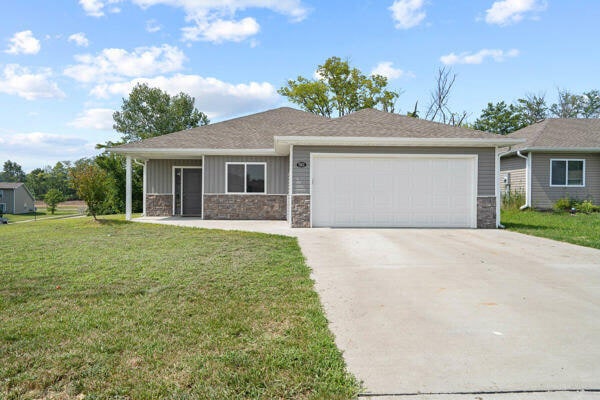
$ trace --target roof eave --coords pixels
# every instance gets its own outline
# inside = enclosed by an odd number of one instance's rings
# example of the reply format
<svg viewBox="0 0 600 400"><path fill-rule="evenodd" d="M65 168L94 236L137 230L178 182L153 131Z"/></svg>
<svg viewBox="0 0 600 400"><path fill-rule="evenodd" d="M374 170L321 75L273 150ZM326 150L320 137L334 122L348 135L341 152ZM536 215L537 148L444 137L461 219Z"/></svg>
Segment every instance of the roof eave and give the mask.
<svg viewBox="0 0 600 400"><path fill-rule="evenodd" d="M122 148L116 147L108 149L111 152L126 155L142 159L172 159L195 158L200 158L206 155L228 155L251 156L273 156L277 155L274 149L213 149L191 148L184 149L174 148L166 148L162 149L152 148Z"/></svg>
<svg viewBox="0 0 600 400"><path fill-rule="evenodd" d="M502 157L510 156L519 152L525 153L532 152L546 152L550 153L559 152L585 153L590 153L600 152L600 147L575 148L569 147L526 147L518 149L510 150L500 155Z"/></svg>
<svg viewBox="0 0 600 400"><path fill-rule="evenodd" d="M400 138L396 137L342 137L320 136L275 136L275 149L277 153L283 153L285 149L291 145L325 145L332 146L334 145L341 146L419 146L442 147L506 147L525 142L525 139L499 138L426 138L404 137Z"/></svg>

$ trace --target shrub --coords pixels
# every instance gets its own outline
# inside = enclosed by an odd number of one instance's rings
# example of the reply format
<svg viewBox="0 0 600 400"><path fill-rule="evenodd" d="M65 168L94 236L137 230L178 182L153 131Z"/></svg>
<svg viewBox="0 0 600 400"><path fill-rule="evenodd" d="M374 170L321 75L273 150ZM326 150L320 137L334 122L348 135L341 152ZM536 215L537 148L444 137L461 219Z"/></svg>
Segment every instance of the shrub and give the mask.
<svg viewBox="0 0 600 400"><path fill-rule="evenodd" d="M587 214L589 214L595 212L600 212L600 206L595 205L589 200L585 200L575 205L577 211Z"/></svg>
<svg viewBox="0 0 600 400"><path fill-rule="evenodd" d="M575 206L575 202L571 199L567 197L559 199L555 202L553 208L555 212L569 211Z"/></svg>
<svg viewBox="0 0 600 400"><path fill-rule="evenodd" d="M96 215L106 213L113 201L114 197L114 182L110 176L103 170L95 164L81 164L70 170L71 185L76 189L78 196L86 202L88 209L88 213L93 216L94 220L97 220Z"/></svg>
<svg viewBox="0 0 600 400"><path fill-rule="evenodd" d="M501 199L501 205L502 209L507 210L514 210L518 209L525 204L525 195L523 191L511 191L502 194Z"/></svg>

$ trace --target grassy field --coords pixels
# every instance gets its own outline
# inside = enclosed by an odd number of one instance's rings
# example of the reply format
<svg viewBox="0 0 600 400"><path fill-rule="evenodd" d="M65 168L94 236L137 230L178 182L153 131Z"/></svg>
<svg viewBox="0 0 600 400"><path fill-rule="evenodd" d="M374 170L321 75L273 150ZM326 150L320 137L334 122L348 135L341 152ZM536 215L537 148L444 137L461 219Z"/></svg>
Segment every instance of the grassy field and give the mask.
<svg viewBox="0 0 600 400"><path fill-rule="evenodd" d="M89 217L0 226L0 248L3 258L0 269L0 399L67 398L131 398L138 399L175 398L179 399L306 398L349 399L357 394L358 386L354 378L346 372L342 357L335 345L296 240L288 237L128 223L115 216L96 224Z"/></svg>
<svg viewBox="0 0 600 400"><path fill-rule="evenodd" d="M530 211L502 211L502 224L511 230L523 233L552 239L600 249L600 213L571 215L567 213L541 212Z"/></svg>
<svg viewBox="0 0 600 400"><path fill-rule="evenodd" d="M72 207L59 207L53 215L44 208L38 208L37 213L15 214L4 214L4 217L8 219L9 223L12 223L25 221L59 217L63 216L67 216L76 215L80 214L80 209Z"/></svg>

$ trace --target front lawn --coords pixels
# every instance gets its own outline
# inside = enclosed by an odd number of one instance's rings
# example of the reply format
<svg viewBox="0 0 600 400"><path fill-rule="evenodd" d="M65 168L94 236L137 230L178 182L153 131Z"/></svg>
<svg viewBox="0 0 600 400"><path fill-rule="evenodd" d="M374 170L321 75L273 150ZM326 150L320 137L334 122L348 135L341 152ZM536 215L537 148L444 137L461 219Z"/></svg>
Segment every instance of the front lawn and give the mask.
<svg viewBox="0 0 600 400"><path fill-rule="evenodd" d="M504 210L502 213L502 223L508 229L523 233L552 239L600 249L600 213L586 214L579 213L575 215L571 215L567 213L541 212L528 210L524 211Z"/></svg>
<svg viewBox="0 0 600 400"><path fill-rule="evenodd" d="M282 236L185 228L133 223L114 217L97 224L89 218L44 221L0 227L0 277L0 398L130 398L134 399L183 398L320 398L347 399L356 396L358 384L346 371L342 357L335 345L296 239Z"/></svg>
<svg viewBox="0 0 600 400"><path fill-rule="evenodd" d="M9 223L13 223L17 222L34 220L50 218L55 218L59 217L72 216L80 214L79 209L75 208L58 208L53 215L44 208L39 208L36 213L14 214L4 214L4 218L8 219Z"/></svg>

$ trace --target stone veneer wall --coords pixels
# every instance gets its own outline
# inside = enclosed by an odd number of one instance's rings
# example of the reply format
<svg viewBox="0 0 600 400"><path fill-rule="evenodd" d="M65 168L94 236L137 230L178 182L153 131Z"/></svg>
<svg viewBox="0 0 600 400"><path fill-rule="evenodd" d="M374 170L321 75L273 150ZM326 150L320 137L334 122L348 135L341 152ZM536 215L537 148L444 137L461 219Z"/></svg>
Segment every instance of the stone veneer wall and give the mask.
<svg viewBox="0 0 600 400"><path fill-rule="evenodd" d="M477 228L493 229L497 228L496 221L496 197L477 197Z"/></svg>
<svg viewBox="0 0 600 400"><path fill-rule="evenodd" d="M147 194L146 197L146 216L171 216L173 213L173 196L169 194L164 195L162 194Z"/></svg>
<svg viewBox="0 0 600 400"><path fill-rule="evenodd" d="M291 228L309 228L310 226L311 211L310 206L310 195L293 195L291 203Z"/></svg>
<svg viewBox="0 0 600 400"><path fill-rule="evenodd" d="M285 220L287 216L287 195L275 195L211 194L205 194L203 206L204 208L204 219L209 220Z"/></svg>

